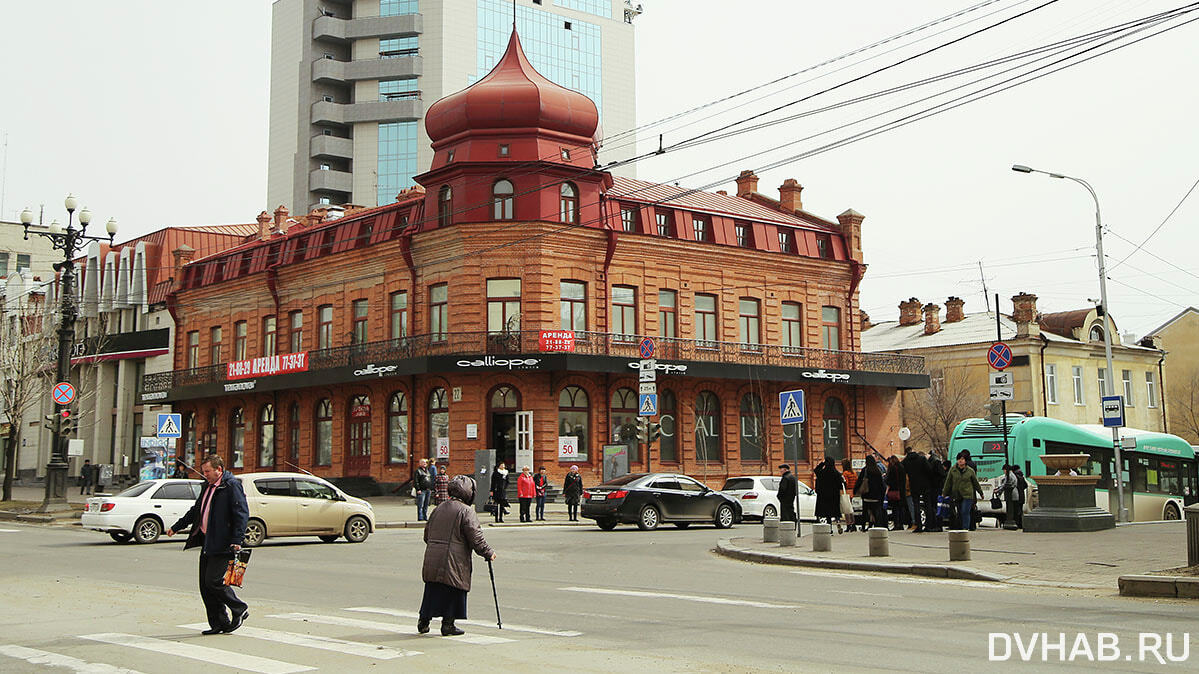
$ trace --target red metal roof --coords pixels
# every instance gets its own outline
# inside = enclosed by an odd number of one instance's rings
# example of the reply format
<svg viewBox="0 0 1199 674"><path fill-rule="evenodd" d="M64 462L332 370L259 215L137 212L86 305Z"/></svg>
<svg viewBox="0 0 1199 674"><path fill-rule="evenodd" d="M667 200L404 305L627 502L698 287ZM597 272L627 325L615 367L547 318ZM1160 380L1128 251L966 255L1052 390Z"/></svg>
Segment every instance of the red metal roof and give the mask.
<svg viewBox="0 0 1199 674"><path fill-rule="evenodd" d="M724 215L747 220L789 225L800 228L837 232L836 224L806 213L802 216L781 212L744 198L688 189L678 186L654 183L614 175L614 184L607 194L608 197L647 203L661 203L683 209Z"/></svg>

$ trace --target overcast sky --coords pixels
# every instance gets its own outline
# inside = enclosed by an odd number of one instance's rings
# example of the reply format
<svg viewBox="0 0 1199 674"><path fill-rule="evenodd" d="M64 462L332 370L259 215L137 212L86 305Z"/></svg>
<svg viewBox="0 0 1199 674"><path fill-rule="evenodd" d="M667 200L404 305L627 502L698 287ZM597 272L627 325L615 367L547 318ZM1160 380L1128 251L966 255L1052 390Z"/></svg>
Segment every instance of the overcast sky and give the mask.
<svg viewBox="0 0 1199 674"><path fill-rule="evenodd" d="M1033 82L889 132L767 170L764 166L941 102L943 97L890 114L886 110L964 83L961 78L640 161L638 178L701 187L755 168L768 195L788 176L801 181L805 209L831 219L849 207L865 214L864 247L869 270L862 287L862 305L875 321L895 319L898 302L911 296L941 304L948 295L965 297L967 312L984 310L981 274L1006 313L1015 292L1034 292L1044 312L1079 308L1098 296L1092 199L1080 185L1009 170L1013 162L1080 177L1092 183L1101 201L1109 266L1125 258L1136 244L1157 228L1199 177L1199 137L1194 122L1199 105L1198 21ZM6 3L1 44L7 66L0 70L0 144L7 133L7 167L1 218L14 221L24 205L46 204L47 219L64 216L62 197L71 190L103 221L116 216L123 240L168 225L249 222L265 208L270 12L268 0L124 1L58 0ZM796 2L792 0L641 0L646 12L637 19L638 122L644 125L834 58L977 4L972 1ZM1063 0L879 74L789 107L763 120L817 108L1173 8L1177 3L1146 0ZM954 19L646 131L641 150L656 146L658 132L671 144L828 88L1044 4L1045 0L1000 0ZM1199 266L1190 259L1199 244L1198 189L1143 249L1109 274L1110 308L1121 330L1142 334L1198 300ZM879 113L879 118L824 135L816 135Z"/></svg>

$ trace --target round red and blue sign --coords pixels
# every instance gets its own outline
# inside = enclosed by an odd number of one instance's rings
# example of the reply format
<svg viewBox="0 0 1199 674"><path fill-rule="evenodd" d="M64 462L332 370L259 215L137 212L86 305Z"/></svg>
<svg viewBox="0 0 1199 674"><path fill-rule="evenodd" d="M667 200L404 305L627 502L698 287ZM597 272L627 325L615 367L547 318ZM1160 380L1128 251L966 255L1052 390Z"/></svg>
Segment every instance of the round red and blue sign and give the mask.
<svg viewBox="0 0 1199 674"><path fill-rule="evenodd" d="M76 395L76 391L72 384L68 382L60 382L55 385L52 391L52 397L54 402L60 405L67 405L73 402Z"/></svg>
<svg viewBox="0 0 1199 674"><path fill-rule="evenodd" d="M987 358L989 364L992 368L1002 371L1011 364L1013 357L1012 351L1008 345L1002 342L997 342L991 346L988 351Z"/></svg>
<svg viewBox="0 0 1199 674"><path fill-rule="evenodd" d="M639 351L642 358L647 359L652 358L655 350L655 344L652 338L646 337L639 342Z"/></svg>

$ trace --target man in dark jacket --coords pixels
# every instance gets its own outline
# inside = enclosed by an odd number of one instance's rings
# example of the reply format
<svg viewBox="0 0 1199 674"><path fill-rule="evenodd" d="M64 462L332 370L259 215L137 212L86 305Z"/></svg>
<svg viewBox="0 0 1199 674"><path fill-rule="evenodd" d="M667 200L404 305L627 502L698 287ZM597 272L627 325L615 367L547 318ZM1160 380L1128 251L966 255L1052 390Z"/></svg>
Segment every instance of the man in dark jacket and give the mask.
<svg viewBox="0 0 1199 674"><path fill-rule="evenodd" d="M782 474L777 494L780 506L780 521L797 522L796 502L798 494L798 481L795 475L791 472L788 464L779 465Z"/></svg>
<svg viewBox="0 0 1199 674"><path fill-rule="evenodd" d="M184 548L201 547L199 563L199 582L200 594L205 606L210 629L202 631L204 635L234 632L249 616L247 604L238 598L231 587L225 585L223 579L229 563L241 548L248 520L248 504L240 481L231 473L224 470L223 460L218 455L209 455L201 465L201 472L207 482L195 504L165 533L169 536L190 525L192 528Z"/></svg>
<svg viewBox="0 0 1199 674"><path fill-rule="evenodd" d="M911 515L915 532L919 533L924 531L926 527L923 515L929 509L928 494L930 478L928 462L923 454L908 448L907 454L901 462L907 474L909 489L909 498L912 504Z"/></svg>
<svg viewBox="0 0 1199 674"><path fill-rule="evenodd" d="M93 467L89 459L85 459L84 463L80 470L81 495L92 493L92 490L95 483Z"/></svg>
<svg viewBox="0 0 1199 674"><path fill-rule="evenodd" d="M930 453L927 460L928 468L929 484L925 495L926 505L926 518L925 531L938 532L942 531L942 522L936 512L937 504L947 473L947 469L942 459L934 453Z"/></svg>
<svg viewBox="0 0 1199 674"><path fill-rule="evenodd" d="M509 482L508 474L505 465L502 461L495 468L491 476L489 493L495 506L495 522L502 522L508 503L506 496Z"/></svg>

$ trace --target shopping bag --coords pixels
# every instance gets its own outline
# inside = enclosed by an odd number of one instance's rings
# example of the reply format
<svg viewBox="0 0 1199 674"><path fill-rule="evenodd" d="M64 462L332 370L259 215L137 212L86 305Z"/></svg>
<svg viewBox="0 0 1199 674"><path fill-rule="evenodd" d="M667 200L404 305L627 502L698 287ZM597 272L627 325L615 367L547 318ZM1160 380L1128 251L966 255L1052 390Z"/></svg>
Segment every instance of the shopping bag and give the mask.
<svg viewBox="0 0 1199 674"><path fill-rule="evenodd" d="M840 511L843 516L848 517L853 515L854 511L850 496L843 490L840 495Z"/></svg>
<svg viewBox="0 0 1199 674"><path fill-rule="evenodd" d="M949 498L943 495L938 497L936 512L937 517L943 520L949 518L950 514L950 505Z"/></svg>
<svg viewBox="0 0 1199 674"><path fill-rule="evenodd" d="M241 587L250 556L252 551L247 549L242 549L236 553L229 563L224 576L224 585L231 586Z"/></svg>
<svg viewBox="0 0 1199 674"><path fill-rule="evenodd" d="M496 504L492 499L488 499L488 500L484 506L484 511L490 514L494 515L496 512Z"/></svg>

